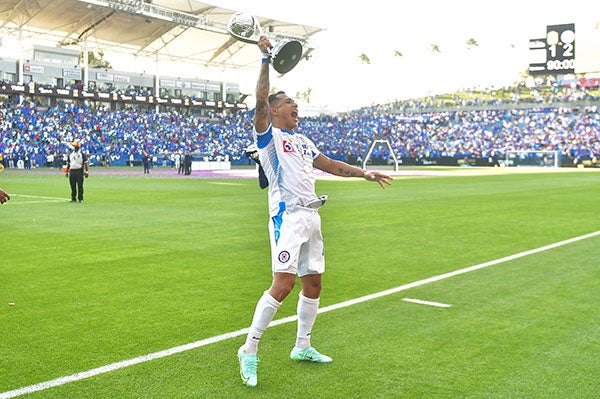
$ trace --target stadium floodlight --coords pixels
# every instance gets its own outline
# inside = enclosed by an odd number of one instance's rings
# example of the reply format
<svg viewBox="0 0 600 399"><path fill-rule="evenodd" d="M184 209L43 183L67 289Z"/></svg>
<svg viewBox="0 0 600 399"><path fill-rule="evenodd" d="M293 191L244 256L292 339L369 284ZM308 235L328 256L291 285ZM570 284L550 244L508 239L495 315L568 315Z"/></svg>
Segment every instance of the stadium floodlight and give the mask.
<svg viewBox="0 0 600 399"><path fill-rule="evenodd" d="M175 23L180 25L198 28L218 33L227 34L226 24L218 21L210 20L206 18L201 18L196 15L159 6L153 4L144 0L78 0L82 2L112 9L142 16Z"/></svg>
<svg viewBox="0 0 600 399"><path fill-rule="evenodd" d="M142 9L143 5L142 0L108 0L109 7L115 9L133 13L137 13Z"/></svg>

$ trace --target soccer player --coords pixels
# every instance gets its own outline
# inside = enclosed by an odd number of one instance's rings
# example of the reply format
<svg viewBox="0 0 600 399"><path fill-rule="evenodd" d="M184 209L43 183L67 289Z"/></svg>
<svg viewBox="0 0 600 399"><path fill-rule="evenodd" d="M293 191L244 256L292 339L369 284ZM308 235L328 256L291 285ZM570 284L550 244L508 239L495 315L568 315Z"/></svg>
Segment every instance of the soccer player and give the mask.
<svg viewBox="0 0 600 399"><path fill-rule="evenodd" d="M10 199L10 195L1 189L0 190L0 204L4 204L6 202Z"/></svg>
<svg viewBox="0 0 600 399"><path fill-rule="evenodd" d="M291 291L297 274L302 285L297 306L298 320L296 343L289 354L292 360L325 363L333 361L331 357L321 354L311 346L310 337L317 314L321 289L321 276L324 271L324 255L321 220L317 209L325 203L326 196L318 197L315 192L315 179L313 167L340 177L358 177L378 183L383 188L391 183L392 177L376 171L366 171L343 162L331 159L321 153L310 139L294 131L298 124L298 107L294 100L282 92L270 95L269 68L271 42L261 35L258 45L263 55L262 63L256 89L256 105L254 119L254 133L260 161L269 183L268 198L270 220L269 227L271 247L273 280L269 289L259 299L245 343L238 350L241 378L245 385L252 387L257 386L257 351L259 341L283 301Z"/></svg>

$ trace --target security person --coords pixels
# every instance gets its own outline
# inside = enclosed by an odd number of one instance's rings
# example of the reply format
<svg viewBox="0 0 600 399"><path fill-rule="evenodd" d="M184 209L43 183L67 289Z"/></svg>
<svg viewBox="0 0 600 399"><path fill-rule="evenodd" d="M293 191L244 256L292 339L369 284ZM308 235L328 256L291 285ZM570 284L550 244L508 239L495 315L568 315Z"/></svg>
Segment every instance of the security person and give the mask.
<svg viewBox="0 0 600 399"><path fill-rule="evenodd" d="M80 143L76 141L72 143L73 151L69 154L67 162L67 171L65 175L67 178L68 176L71 189L71 202L77 202L75 201L83 202L83 191L84 176L86 179L89 175L89 164L87 156L80 151Z"/></svg>

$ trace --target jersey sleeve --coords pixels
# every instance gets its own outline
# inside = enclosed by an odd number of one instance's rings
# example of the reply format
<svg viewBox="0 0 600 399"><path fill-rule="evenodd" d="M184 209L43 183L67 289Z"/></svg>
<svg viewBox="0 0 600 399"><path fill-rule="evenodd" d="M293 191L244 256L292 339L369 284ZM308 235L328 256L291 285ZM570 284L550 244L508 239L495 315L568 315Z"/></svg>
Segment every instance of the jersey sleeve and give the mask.
<svg viewBox="0 0 600 399"><path fill-rule="evenodd" d="M254 130L254 134L256 138L256 144L259 149L265 148L273 138L272 127L270 123L268 129L264 132L257 132L255 127L253 130Z"/></svg>

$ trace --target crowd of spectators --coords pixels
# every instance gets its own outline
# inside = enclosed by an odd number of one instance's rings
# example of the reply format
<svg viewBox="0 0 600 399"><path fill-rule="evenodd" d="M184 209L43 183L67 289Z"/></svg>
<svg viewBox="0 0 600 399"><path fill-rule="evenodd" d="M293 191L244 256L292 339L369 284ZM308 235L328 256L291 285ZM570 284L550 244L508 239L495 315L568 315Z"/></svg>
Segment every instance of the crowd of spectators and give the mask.
<svg viewBox="0 0 600 399"><path fill-rule="evenodd" d="M359 148L358 154L365 154L369 142L374 138L388 139L398 157L427 158L446 157L503 158L506 150L534 150L561 151L562 155L571 158L592 158L600 155L600 115L596 106L586 108L554 108L452 111L418 114L398 114L380 113L375 109L367 109L331 123L338 135L339 143L345 146L347 140L351 139L355 148ZM335 145L326 147L336 152Z"/></svg>
<svg viewBox="0 0 600 399"><path fill-rule="evenodd" d="M234 155L239 159L248 140L248 131L243 119L228 117L202 118L194 115L183 115L177 112L157 112L132 108L119 111L112 111L103 107L93 108L87 104L81 105L60 103L58 106L44 110L30 103L16 104L4 103L0 113L0 150L8 167L27 157L37 165L47 164L49 156L55 166L69 150L70 143L76 140L82 143L82 150L90 155L90 161L94 164L102 164L103 160L110 164L126 165L132 158L137 162L141 161L144 150L155 156L168 155L168 161L172 162L171 154L181 154L191 152L212 159Z"/></svg>
<svg viewBox="0 0 600 399"><path fill-rule="evenodd" d="M398 104L369 107L342 114L302 118L297 131L308 135L326 155L335 159L358 160L365 155L371 142L376 139L387 139L398 158L426 158L447 157L502 158L506 150L557 150L571 159L599 157L600 153L600 117L597 106L569 107L562 102L551 102L529 108L508 108L462 109L453 106L434 112L391 111L398 108ZM187 152L206 160L229 160L233 163L252 163L244 155L244 148L251 143L252 111L240 113L217 115L209 118L183 114L175 111L157 112L140 109L129 109L113 111L103 107L60 103L55 107L46 109L29 102L17 104L6 101L0 107L0 161L7 167L61 166L63 156L68 153L70 142L79 141L93 164L125 165L132 159L140 161L144 151L152 154L159 164L174 166L175 157ZM372 157L386 160L390 155L386 146L378 146ZM578 99L582 97L572 94L571 98Z"/></svg>
<svg viewBox="0 0 600 399"><path fill-rule="evenodd" d="M387 106L390 111L406 113L418 110L433 110L443 108L463 108L489 106L494 107L508 107L517 105L552 106L558 107L562 104L583 101L599 102L600 98L596 91L590 90L600 86L600 79L588 79L593 80L594 86L589 87L579 84L560 86L555 84L538 88L530 88L523 85L501 89L467 90L460 95L456 94L444 96L430 96L420 99L414 99L403 101L397 101Z"/></svg>

